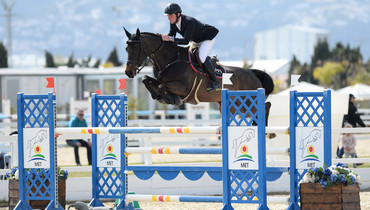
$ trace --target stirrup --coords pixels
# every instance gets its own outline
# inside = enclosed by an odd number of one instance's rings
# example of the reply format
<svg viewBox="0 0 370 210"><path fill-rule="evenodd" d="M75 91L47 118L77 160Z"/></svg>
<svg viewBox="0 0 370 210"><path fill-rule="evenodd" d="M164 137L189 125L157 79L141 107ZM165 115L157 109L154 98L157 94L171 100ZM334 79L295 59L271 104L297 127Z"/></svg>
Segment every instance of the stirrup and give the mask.
<svg viewBox="0 0 370 210"><path fill-rule="evenodd" d="M207 92L221 91L219 90L221 90L221 88L218 83L219 82L212 82L212 83L211 87L207 87Z"/></svg>

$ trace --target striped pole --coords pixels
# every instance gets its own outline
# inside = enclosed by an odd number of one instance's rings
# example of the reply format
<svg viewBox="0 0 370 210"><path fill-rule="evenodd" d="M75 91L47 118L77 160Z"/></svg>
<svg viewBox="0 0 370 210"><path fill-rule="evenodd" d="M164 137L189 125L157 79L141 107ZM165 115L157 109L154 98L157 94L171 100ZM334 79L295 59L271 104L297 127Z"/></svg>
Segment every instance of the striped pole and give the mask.
<svg viewBox="0 0 370 210"><path fill-rule="evenodd" d="M220 134L220 126L203 126L201 127L109 127L111 128L103 127L98 127L76 128L78 127L70 128L56 128L56 132L60 134L121 134L150 133L173 134Z"/></svg>
<svg viewBox="0 0 370 210"><path fill-rule="evenodd" d="M56 128L56 132L60 134L150 134L148 133L155 134L153 133L162 134L221 134L220 126L203 126L201 127L90 127L80 128L76 127L72 128L70 127ZM289 127L285 126L275 126L271 127L266 127L266 133L280 133L289 134L290 132Z"/></svg>
<svg viewBox="0 0 370 210"><path fill-rule="evenodd" d="M125 152L129 154L222 154L222 148L185 148L163 147L142 147L136 148L128 147ZM289 148L285 147L276 147L272 148L267 148L266 151L269 154L288 154L290 150Z"/></svg>
<svg viewBox="0 0 370 210"><path fill-rule="evenodd" d="M145 201L164 202L214 202L221 203L222 201L222 196L189 196L169 195L147 195L131 194L127 194L126 196L126 200L131 201Z"/></svg>
<svg viewBox="0 0 370 210"><path fill-rule="evenodd" d="M126 153L133 154L222 154L222 148L182 148L162 147L150 147L132 148L128 147L127 149L126 147Z"/></svg>

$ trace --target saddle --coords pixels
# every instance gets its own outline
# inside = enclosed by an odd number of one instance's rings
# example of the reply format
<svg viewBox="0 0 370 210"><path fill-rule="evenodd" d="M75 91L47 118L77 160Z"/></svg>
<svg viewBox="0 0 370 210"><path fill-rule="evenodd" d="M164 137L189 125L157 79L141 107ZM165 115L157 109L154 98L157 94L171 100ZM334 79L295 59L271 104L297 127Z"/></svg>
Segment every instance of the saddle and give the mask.
<svg viewBox="0 0 370 210"><path fill-rule="evenodd" d="M189 61L191 66L194 71L200 74L204 75L208 75L208 73L207 71L203 69L203 65L201 61L200 60L198 50L199 52L199 48L196 46L193 45L189 47ZM217 77L222 77L222 73L225 73L225 71L222 64L221 64L216 56L206 56L210 58L212 63L215 68L215 73Z"/></svg>

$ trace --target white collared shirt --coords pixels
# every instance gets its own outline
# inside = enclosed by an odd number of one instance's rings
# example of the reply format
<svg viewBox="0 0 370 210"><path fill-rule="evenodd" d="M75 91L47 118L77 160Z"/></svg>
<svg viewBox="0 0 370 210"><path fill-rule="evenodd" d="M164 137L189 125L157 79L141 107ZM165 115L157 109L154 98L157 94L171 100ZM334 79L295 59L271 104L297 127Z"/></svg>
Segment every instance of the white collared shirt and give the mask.
<svg viewBox="0 0 370 210"><path fill-rule="evenodd" d="M176 24L177 28L181 31L181 17L180 15L179 20Z"/></svg>

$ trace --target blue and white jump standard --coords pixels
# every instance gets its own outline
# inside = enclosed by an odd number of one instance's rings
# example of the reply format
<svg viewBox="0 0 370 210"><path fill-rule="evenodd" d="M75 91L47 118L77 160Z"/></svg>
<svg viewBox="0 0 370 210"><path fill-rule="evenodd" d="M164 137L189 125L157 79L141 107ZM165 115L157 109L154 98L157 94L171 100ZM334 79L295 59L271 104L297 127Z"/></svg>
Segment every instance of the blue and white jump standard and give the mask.
<svg viewBox="0 0 370 210"><path fill-rule="evenodd" d="M17 210L23 210L32 209L26 200L51 200L46 209L65 209L58 203L57 165L56 140L54 137L54 133L56 109L56 96L51 93L47 95L25 95L22 93L17 93L17 100L18 134L18 151L19 183L19 201L15 208Z"/></svg>
<svg viewBox="0 0 370 210"><path fill-rule="evenodd" d="M316 167L320 167L324 165L330 166L332 161L331 138L331 90L326 90L323 92L303 92L291 91L290 94L290 171L290 205L288 209L300 209L298 204L299 200L299 187L298 183L309 168Z"/></svg>
<svg viewBox="0 0 370 210"><path fill-rule="evenodd" d="M187 127L127 128L127 101L125 95L115 96L92 95L92 128L55 128L55 98L53 94L46 95L26 96L18 93L18 125L20 150L19 157L20 179L20 199L17 209L31 209L25 199L51 200L48 209L60 209L60 205L57 201L57 190L55 178L56 156L54 133L66 134L71 133L78 133L93 134L92 143L92 174L93 198L89 205L94 206L104 206L100 199L106 198L121 199L116 209L134 209L130 201L148 200L162 202L223 202L223 209L233 209L232 203L246 203L259 204L258 209L267 209L267 198L266 181L276 181L284 172L290 171L291 183L290 202L289 209L299 209L298 183L308 168L331 164L331 127L330 90L318 93L303 93L291 92L290 99L290 167L266 167L266 144L265 133L270 130L265 126L265 99L264 88L256 91L234 91L222 90L222 148L170 148L166 147L152 148L128 148L125 134L134 133L168 133L185 135L189 133L220 133L220 128L216 126L206 127ZM152 195L142 195L128 194L128 182L126 173L131 170L137 177L143 180L149 179L156 173L165 180L172 180L182 173L189 181L198 180L207 172L208 176L214 180L223 182L223 196ZM131 153L174 154L222 154L222 167L186 166L153 166L127 165L127 156ZM49 192L50 197L30 195L30 189L36 186L36 180ZM46 186L45 181L55 184ZM40 160L41 154L46 160Z"/></svg>

